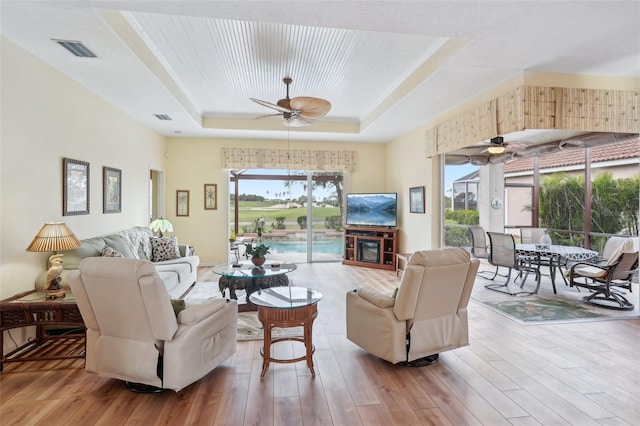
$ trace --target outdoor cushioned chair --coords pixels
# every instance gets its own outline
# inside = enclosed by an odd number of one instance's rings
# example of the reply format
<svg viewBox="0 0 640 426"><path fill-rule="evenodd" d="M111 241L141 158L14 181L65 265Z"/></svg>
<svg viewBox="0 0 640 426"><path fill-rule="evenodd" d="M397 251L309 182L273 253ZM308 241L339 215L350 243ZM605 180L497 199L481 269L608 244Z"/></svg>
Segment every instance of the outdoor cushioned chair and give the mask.
<svg viewBox="0 0 640 426"><path fill-rule="evenodd" d="M633 310L634 306L617 290L621 288L632 292L632 278L638 271L638 254L635 250L632 239L627 239L615 249L606 262L602 263L579 262L573 265L568 273L571 287L586 288L593 292L583 299L586 303L605 308L621 310Z"/></svg>
<svg viewBox="0 0 640 426"><path fill-rule="evenodd" d="M598 256L588 260L589 263L606 264L615 262L620 253L619 247L628 241L628 244L632 244L633 240L628 237L614 236L610 236L606 241L602 249ZM560 265L564 268L564 272L562 276L565 281L565 284L569 285L566 278L569 277L569 272L572 266L574 266L577 262L575 261L565 260L564 264ZM613 254L615 257L611 259Z"/></svg>
<svg viewBox="0 0 640 426"><path fill-rule="evenodd" d="M237 302L218 298L212 298L201 304L186 307L176 315L166 288L152 263L146 260L99 257L89 257L82 261L79 269L69 273L68 280L86 327L86 359L85 368L88 372L125 381L129 389L136 391L169 389L177 391L200 379L236 352Z"/></svg>
<svg viewBox="0 0 640 426"><path fill-rule="evenodd" d="M612 236L607 239L601 252L597 259L593 259L593 261L602 262L606 262L615 254L619 254L619 252L617 253L616 252L621 245L625 244L633 244L633 240L628 237ZM628 245L626 249L629 249Z"/></svg>
<svg viewBox="0 0 640 426"><path fill-rule="evenodd" d="M372 354L394 364L401 363L414 366L427 365L436 361L439 353L469 344L467 306L479 264L478 260L471 260L468 251L461 248L449 248L438 250L419 251L412 254L404 270L395 298L390 294L383 294L369 286L364 285L346 294L346 316L347 338Z"/></svg>

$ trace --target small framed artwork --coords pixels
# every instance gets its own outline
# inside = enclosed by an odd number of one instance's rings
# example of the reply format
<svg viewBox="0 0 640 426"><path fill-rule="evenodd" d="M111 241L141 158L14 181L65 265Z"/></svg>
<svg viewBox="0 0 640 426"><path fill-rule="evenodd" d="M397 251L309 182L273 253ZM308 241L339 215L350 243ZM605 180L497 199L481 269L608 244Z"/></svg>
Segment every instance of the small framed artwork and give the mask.
<svg viewBox="0 0 640 426"><path fill-rule="evenodd" d="M176 190L176 216L189 216L189 190Z"/></svg>
<svg viewBox="0 0 640 426"><path fill-rule="evenodd" d="M416 187L410 188L410 213L425 213L425 201L424 203L425 190L424 186L419 186L421 187Z"/></svg>
<svg viewBox="0 0 640 426"><path fill-rule="evenodd" d="M63 216L82 215L89 214L90 206L90 167L88 162L80 161L67 158L63 158Z"/></svg>
<svg viewBox="0 0 640 426"><path fill-rule="evenodd" d="M217 184L204 184L204 210L217 210Z"/></svg>
<svg viewBox="0 0 640 426"><path fill-rule="evenodd" d="M103 213L121 213L121 170L108 167L103 167Z"/></svg>

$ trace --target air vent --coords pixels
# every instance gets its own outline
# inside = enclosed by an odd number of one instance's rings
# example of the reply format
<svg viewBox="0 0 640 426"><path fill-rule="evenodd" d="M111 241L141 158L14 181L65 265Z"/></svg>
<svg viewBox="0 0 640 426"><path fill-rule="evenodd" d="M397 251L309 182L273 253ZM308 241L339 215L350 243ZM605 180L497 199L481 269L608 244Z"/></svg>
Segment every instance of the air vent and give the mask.
<svg viewBox="0 0 640 426"><path fill-rule="evenodd" d="M157 119L162 120L171 120L173 119L169 116L165 114L153 114Z"/></svg>
<svg viewBox="0 0 640 426"><path fill-rule="evenodd" d="M83 57L88 58L97 57L92 51L81 42L77 41L59 40L54 39L54 41L66 49L74 55L78 57Z"/></svg>

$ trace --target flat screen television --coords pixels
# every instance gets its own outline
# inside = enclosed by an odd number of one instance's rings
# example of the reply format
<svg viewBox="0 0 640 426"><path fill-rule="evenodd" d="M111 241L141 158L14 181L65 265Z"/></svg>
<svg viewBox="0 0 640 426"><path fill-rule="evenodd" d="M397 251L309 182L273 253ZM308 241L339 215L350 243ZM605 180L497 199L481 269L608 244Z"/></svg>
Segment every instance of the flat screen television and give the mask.
<svg viewBox="0 0 640 426"><path fill-rule="evenodd" d="M348 193L346 199L346 224L353 226L366 226L397 227L397 193Z"/></svg>

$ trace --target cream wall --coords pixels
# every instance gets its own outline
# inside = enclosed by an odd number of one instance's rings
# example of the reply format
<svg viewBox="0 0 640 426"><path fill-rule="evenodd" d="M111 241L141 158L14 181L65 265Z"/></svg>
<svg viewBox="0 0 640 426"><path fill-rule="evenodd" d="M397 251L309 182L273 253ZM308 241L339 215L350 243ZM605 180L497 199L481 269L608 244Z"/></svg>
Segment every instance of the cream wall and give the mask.
<svg viewBox="0 0 640 426"><path fill-rule="evenodd" d="M409 252L440 247L440 234L439 230L441 203L441 183L439 161L440 157L426 158L424 130L419 129L386 145L387 169L387 190L398 193L399 206L398 210L399 252ZM425 186L425 214L410 213L409 200L409 188Z"/></svg>
<svg viewBox="0 0 640 426"><path fill-rule="evenodd" d="M373 192L386 190L386 165L384 144L297 142L293 139L288 146L287 141L269 140L250 140L199 138L168 138L166 146L166 217L172 222L180 243L187 243L196 247L196 254L201 258L201 264L209 265L228 261L228 225L229 221L228 202L228 169L222 169L222 147L247 147L305 149L313 150L320 149L357 151L357 164L355 170L347 174L345 181L345 192ZM176 190L190 190L190 217L176 217ZM204 184L217 184L218 196L217 210L204 210Z"/></svg>
<svg viewBox="0 0 640 426"><path fill-rule="evenodd" d="M164 137L133 120L107 102L5 38L0 38L0 45L2 53L0 85L2 89L0 120L1 191L0 216L0 298L6 298L18 292L34 289L34 280L46 267L47 253L32 253L25 250L45 221L65 221L80 239L148 223L148 200L149 164L164 165ZM62 157L90 162L90 215L62 216ZM102 166L108 166L122 170L122 213L102 214Z"/></svg>

